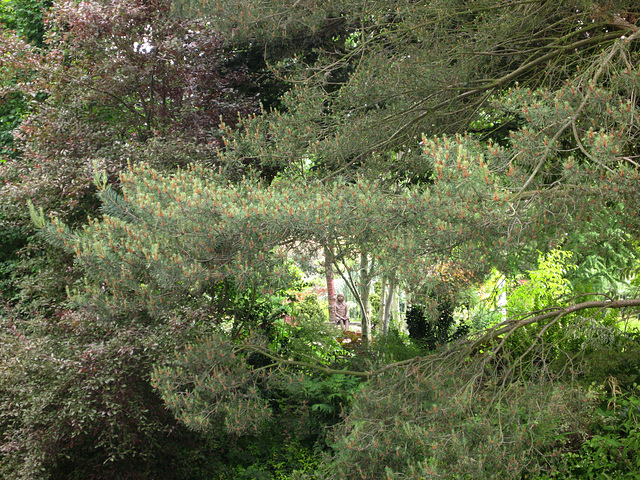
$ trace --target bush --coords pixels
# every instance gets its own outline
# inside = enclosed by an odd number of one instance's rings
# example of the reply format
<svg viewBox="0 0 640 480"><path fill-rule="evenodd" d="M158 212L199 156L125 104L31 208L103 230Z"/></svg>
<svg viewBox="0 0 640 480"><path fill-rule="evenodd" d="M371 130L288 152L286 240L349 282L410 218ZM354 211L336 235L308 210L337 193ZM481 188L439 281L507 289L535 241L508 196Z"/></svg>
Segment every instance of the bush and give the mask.
<svg viewBox="0 0 640 480"><path fill-rule="evenodd" d="M390 328L389 334L381 336L377 338L373 347L373 354L375 359L389 363L401 361L416 357L424 352L416 343L411 342L409 337L404 333Z"/></svg>
<svg viewBox="0 0 640 480"><path fill-rule="evenodd" d="M300 302L293 303L291 307L290 322L288 323L283 319L277 320L274 324L276 331L270 346L272 350L288 357L300 360L314 360L321 363L330 364L336 362L345 352L336 338L337 334L340 330L335 326L328 323L328 316L327 309L321 305L315 295L308 295Z"/></svg>
<svg viewBox="0 0 640 480"><path fill-rule="evenodd" d="M432 306L428 306L416 304L411 306L407 312L406 319L410 337L420 345L428 350L433 350L441 346L465 335L469 330L469 326L464 324L456 326L455 321L453 316L454 306L450 301L434 301Z"/></svg>
<svg viewBox="0 0 640 480"><path fill-rule="evenodd" d="M637 479L640 468L640 396L638 396L640 389L636 386L633 393L613 396L596 412L594 426L590 434L579 447L577 451L566 441L555 451L548 472L538 477L538 480L559 479L576 480L621 479Z"/></svg>
<svg viewBox="0 0 640 480"><path fill-rule="evenodd" d="M149 382L151 366L167 347L167 341L177 341L176 331L154 332L142 328L114 329L96 319L65 312L53 321L35 320L3 323L0 344L0 429L2 433L0 475L6 480L15 479L142 479L153 478L171 480L195 478L176 466L180 465L181 445L190 444L200 448L203 443L197 434L182 427L174 420Z"/></svg>
<svg viewBox="0 0 640 480"><path fill-rule="evenodd" d="M356 394L351 412L332 434L334 454L325 458L319 470L320 477L324 479L453 479L521 479L522 473L539 471L544 462L536 453L554 445L559 434L585 431L593 405L587 392L574 384L542 379L536 382L506 382L500 372L481 361L458 361L442 366L428 359L411 364L403 373L395 372L370 381Z"/></svg>

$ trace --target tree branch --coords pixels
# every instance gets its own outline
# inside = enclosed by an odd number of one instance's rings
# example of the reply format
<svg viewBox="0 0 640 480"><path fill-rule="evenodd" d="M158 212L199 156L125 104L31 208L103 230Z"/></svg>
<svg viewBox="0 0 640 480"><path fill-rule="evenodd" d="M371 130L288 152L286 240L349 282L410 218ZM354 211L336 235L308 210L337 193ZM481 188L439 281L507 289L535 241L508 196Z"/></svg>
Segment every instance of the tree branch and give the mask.
<svg viewBox="0 0 640 480"><path fill-rule="evenodd" d="M238 345L238 349L261 354L274 361L273 365L301 367L331 375L347 375L359 377L366 379L377 376L391 369L409 365L419 361L423 357L415 357L411 359L393 363L376 369L365 371L358 371L343 369L335 369L316 363L292 360L276 355L265 347L249 344Z"/></svg>
<svg viewBox="0 0 640 480"><path fill-rule="evenodd" d="M509 320L498 325L473 342L472 347L475 348L489 343L504 334L507 334L519 328L549 319L555 319L566 315L584 310L596 308L601 309L618 309L630 307L640 307L640 299L628 299L623 300L588 301L572 305L568 307L560 307L549 310L534 316L518 320Z"/></svg>

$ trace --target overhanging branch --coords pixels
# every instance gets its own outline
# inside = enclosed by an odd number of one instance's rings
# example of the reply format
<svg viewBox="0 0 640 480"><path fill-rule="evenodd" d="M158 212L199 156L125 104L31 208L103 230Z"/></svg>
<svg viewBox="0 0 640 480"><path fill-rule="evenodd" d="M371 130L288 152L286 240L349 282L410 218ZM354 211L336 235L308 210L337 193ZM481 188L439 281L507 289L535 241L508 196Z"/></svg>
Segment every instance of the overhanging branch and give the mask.
<svg viewBox="0 0 640 480"><path fill-rule="evenodd" d="M594 301L583 302L566 307L560 307L551 309L534 316L518 320L509 320L498 325L488 331L478 339L473 342L474 348L487 344L499 337L503 335L529 325L542 322L549 319L555 319L573 313L590 309L619 309L631 307L640 307L640 299L628 299L624 300L616 300Z"/></svg>
<svg viewBox="0 0 640 480"><path fill-rule="evenodd" d="M640 307L640 298L636 299L592 301L579 303L566 307L553 308L533 316L518 320L510 320L502 323L487 331L480 338L474 337L469 337L460 341L457 348L445 351L442 355L435 355L419 356L406 360L385 365L379 368L363 371L331 368L318 363L287 359L273 353L268 348L257 345L246 344L236 347L240 350L262 354L274 362L272 366L290 366L304 368L329 375L348 375L368 379L378 376L390 370L409 366L415 364L419 364L425 360L430 358L435 361L439 358L446 358L457 355L455 352L474 350L489 344L503 335L511 333L520 328L547 320L556 323L561 317L584 310L595 309L601 310L610 309L621 309L631 307Z"/></svg>

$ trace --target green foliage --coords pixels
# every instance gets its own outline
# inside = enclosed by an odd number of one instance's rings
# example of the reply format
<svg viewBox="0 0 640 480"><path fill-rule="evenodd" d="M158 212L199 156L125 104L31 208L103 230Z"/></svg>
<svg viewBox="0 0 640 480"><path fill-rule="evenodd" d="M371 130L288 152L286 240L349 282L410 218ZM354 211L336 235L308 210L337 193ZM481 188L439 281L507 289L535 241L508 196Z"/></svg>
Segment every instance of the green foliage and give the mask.
<svg viewBox="0 0 640 480"><path fill-rule="evenodd" d="M0 298L7 300L12 299L17 292L12 284L12 278L18 267L19 259L16 253L26 244L27 236L25 230L15 226L7 225L0 220L0 244L3 248L0 251Z"/></svg>
<svg viewBox="0 0 640 480"><path fill-rule="evenodd" d="M567 252L575 250L586 281L594 270L630 273L635 265L628 255L640 230L637 163L639 63L633 2L432 2L219 0L212 21L172 17L168 1L56 2L49 14L49 47L44 53L5 31L0 46L4 93L0 119L7 155L0 167L1 241L10 246L5 278L16 277L10 296L48 315L38 329L20 317L21 305L4 334L0 365L0 427L4 435L2 467L7 478L122 477L154 478L177 477L267 478L294 475L328 478L518 478L539 472L547 465L537 452L552 452L564 434L585 439L595 398L562 374L621 374L621 382L636 381L635 348L629 338L604 341L603 326L613 319L559 315L547 323L523 325L533 310L566 305L571 288ZM450 344L441 357L415 358L400 336L381 340L377 357L341 352L314 302L289 305L297 327L274 319L288 311L282 300L299 276L290 259L336 244L345 259L367 253L383 274L415 292L443 282L455 272L468 284L493 269L525 272L537 251L550 252L512 294L506 309L512 318L492 341L466 349ZM246 57L259 55L274 73L296 84L278 101L279 109L236 119L257 109L248 74L220 35L227 33ZM615 450L635 448L636 428L627 417L622 428L584 446L605 473L623 469ZM14 228L26 219L26 198L56 217L41 234L67 251L50 261L51 248L17 243ZM396 367L362 385L354 377L375 362L400 361ZM322 431L333 423L332 452L314 472L313 444L326 445ZM429 348L452 339L449 316L440 328L423 329ZM15 0L2 2L4 17L41 3ZM72 256L86 277L79 283L64 265ZM61 310L60 291L69 286L74 312ZM40 255L18 265L12 262L18 249ZM21 121L14 145L5 132ZM176 458L166 454L185 438L184 447ZM334 374L350 362L355 375ZM582 362L590 359L599 364L589 372ZM54 300L29 295L39 289ZM250 327L261 328L264 335L249 335ZM191 450L195 466L185 467ZM581 456L573 467L587 468ZM21 98L41 99L23 106Z"/></svg>
<svg viewBox="0 0 640 480"><path fill-rule="evenodd" d="M183 431L175 425L148 381L151 365L166 347L167 342L176 340L175 332L154 335L144 329L115 330L96 319L66 312L52 322L37 320L17 322L4 321L0 355L0 428L3 432L1 472L6 479L33 478L105 479L117 477L124 471L131 479L155 477L167 467L174 458L172 451L177 443L186 439ZM167 474L161 478L173 478Z"/></svg>
<svg viewBox="0 0 640 480"><path fill-rule="evenodd" d="M631 392L640 381L640 337L637 331L627 332L621 331L619 325L607 326L601 322L592 322L579 331L576 336L582 341L581 347L582 353L582 378L585 383L610 383L610 379L615 379L616 386L624 392Z"/></svg>
<svg viewBox="0 0 640 480"><path fill-rule="evenodd" d="M371 308L371 319L379 318L380 313L381 295L380 297L381 283L376 281L374 284L374 290L371 294L370 298Z"/></svg>
<svg viewBox="0 0 640 480"><path fill-rule="evenodd" d="M441 368L427 360L424 364L416 363L405 375L397 376L392 374L370 381L356 395L351 412L334 433L333 455L325 459L318 473L325 479L361 479L398 478L433 479L445 477L455 479L520 479L523 473L537 471L545 462L536 452L553 445L559 433L584 432L593 404L584 402L590 398L576 385L560 382L503 382L499 371L480 373L473 361Z"/></svg>
<svg viewBox="0 0 640 480"><path fill-rule="evenodd" d="M345 354L344 350L337 339L339 329L328 323L327 314L327 309L319 303L316 294L306 294L302 300L289 304L289 319L280 319L274 322L275 334L269 346L273 351L293 359L307 361L311 360L324 364L332 364Z"/></svg>
<svg viewBox="0 0 640 480"><path fill-rule="evenodd" d="M307 446L293 439L284 439L280 441L278 432L272 431L270 437L262 439L262 441L245 445L237 445L242 449L235 452L229 452L228 457L232 459L232 454L243 461L239 462L236 460L232 463L233 467L229 469L230 473L220 478L231 480L241 479L250 480L289 480L294 475L308 474L312 477L319 460L318 456Z"/></svg>
<svg viewBox="0 0 640 480"><path fill-rule="evenodd" d="M49 314L62 307L67 300L66 287L78 280L79 272L72 267L71 256L65 251L55 247L33 232L32 228L0 218L0 293L0 297L6 306L27 316Z"/></svg>
<svg viewBox="0 0 640 480"><path fill-rule="evenodd" d="M266 478L285 478L294 470L310 472L317 461L312 450L313 436L308 440L294 415L284 415L282 421L268 423L262 436L230 436L220 430L203 435L177 423L150 384L151 364L166 359L166 353L184 341L193 341L202 328L193 328L194 312L185 312L186 322L177 315L166 329L116 329L94 318L86 318L67 312L54 323L33 321L28 324L4 322L0 363L0 429L3 433L1 470L2 478L79 479L94 478L98 480L118 478L179 480L237 479L249 468L265 472Z"/></svg>
<svg viewBox="0 0 640 480"><path fill-rule="evenodd" d="M560 450L553 455L548 474L542 475L535 479L542 480L559 478L574 479L636 479L639 465L640 444L640 425L638 421L640 413L640 399L637 395L637 385L631 392L626 394L613 396L605 407L595 412L595 425L589 437L584 440L577 451L570 450L566 451Z"/></svg>
<svg viewBox="0 0 640 480"><path fill-rule="evenodd" d="M17 92L12 92L3 96L0 102L0 162L4 162L3 158L15 158L19 156L19 152L15 145L15 141L13 132L20 124L28 111L26 103L22 95Z"/></svg>
<svg viewBox="0 0 640 480"><path fill-rule="evenodd" d="M344 410L350 406L354 394L361 381L360 379L346 375L333 375L324 378L320 377L305 377L302 384L302 395L310 404L312 411L316 412L325 419L325 423L336 423Z"/></svg>
<svg viewBox="0 0 640 480"><path fill-rule="evenodd" d="M527 278L522 277L516 278L516 288L509 292L507 298L507 311L508 315L516 316L558 305L561 298L566 297L572 290L568 275L569 271L576 267L569 262L572 256L571 252L559 250L554 250L543 255L541 254L538 263L538 268L527 273Z"/></svg>
<svg viewBox="0 0 640 480"><path fill-rule="evenodd" d="M154 387L160 391L164 402L177 418L190 428L200 431L208 431L225 430L233 435L260 431L271 414L271 409L258 390L265 373L251 369L246 356L238 353L230 342L219 336L210 336L188 344L184 350L156 367L152 379Z"/></svg>
<svg viewBox="0 0 640 480"><path fill-rule="evenodd" d="M565 306L569 300L569 295L573 290L567 274L574 267L569 263L572 253L554 249L545 255L540 255L538 269L530 271L525 276L519 277L515 280L516 287L507 294L506 312L509 317L516 320L523 319L554 307ZM575 315L560 315L551 321L524 326L505 338L506 355L513 359L522 357L533 363L538 362L543 364L554 360L559 351L575 351L580 349L581 339L575 326L585 321Z"/></svg>
<svg viewBox="0 0 640 480"><path fill-rule="evenodd" d="M428 350L433 350L465 335L469 330L469 325L455 325L455 320L453 316L453 307L452 302L447 300L439 302L434 300L433 305L427 306L413 303L407 312L406 319L407 325L411 338L418 344Z"/></svg>
<svg viewBox="0 0 640 480"><path fill-rule="evenodd" d="M293 370L290 373L281 375L275 374L269 379L269 390L265 392L270 398L271 403L278 414L278 422L282 423L288 416L288 430L295 433L297 437L318 449L326 449L328 428L339 423L346 413L351 409L355 394L359 389L363 380L354 376L339 374L326 375L313 372L298 376Z"/></svg>
<svg viewBox="0 0 640 480"><path fill-rule="evenodd" d="M282 321L275 322L280 326L278 335L270 346L275 351L291 358L299 360L309 360L325 364L333 364L346 354L338 340L340 333L336 326L328 323L325 318L327 313L323 311L322 316L300 321L299 325L291 326Z"/></svg>
<svg viewBox="0 0 640 480"><path fill-rule="evenodd" d="M467 169L483 179L472 200L483 213L470 223L463 208L450 209L452 186L466 192L462 169L448 169L442 162L443 179L429 191L416 188L393 193L377 182L363 180L346 186L341 183L301 185L294 180L280 179L269 186L249 177L241 184L229 184L224 177L200 167L185 169L172 175L162 174L146 165L134 166L120 176L122 195L108 188L100 191L105 217L93 221L80 232L69 235L65 226L57 219L48 229L50 235L57 236L75 253L89 280L87 295L95 302L116 309L144 308L151 312L158 312L176 303L199 297L210 285L228 279L242 287L259 288L262 295L285 287L292 277L288 259L291 248L322 244L329 235L339 235L349 249L365 248L378 238L376 259L383 260L382 270L395 268L393 263L409 256L413 259L402 271L402 277L414 282L429 281L422 273L426 266L441 259L446 251L452 264L464 265L470 276L486 267L473 259L473 252L489 252L486 244L472 235L476 222L492 222L497 236L501 201L491 193L495 187L486 165L470 159ZM438 150L435 155L445 162L446 152ZM466 159L468 154L460 145L459 154ZM454 253L448 250L453 243L457 244ZM343 209L336 210L333 205L343 205ZM383 224L388 230L379 231Z"/></svg>
<svg viewBox="0 0 640 480"><path fill-rule="evenodd" d="M239 338L247 336L252 329L257 329L272 342L278 342L280 320L286 309L285 303L289 301L299 279L294 265L288 263L285 267L288 271L292 284L290 289L280 289L260 294L257 287L243 287L228 279L208 285L203 291L204 308L216 317L211 320L225 328L231 338Z"/></svg>
<svg viewBox="0 0 640 480"><path fill-rule="evenodd" d="M399 362L413 358L422 354L424 351L422 347L411 341L409 337L404 333L394 329L390 329L389 334L376 337L372 350L374 358L381 363L388 363ZM363 352L359 361L363 362L368 352Z"/></svg>
<svg viewBox="0 0 640 480"><path fill-rule="evenodd" d="M306 321L314 319L319 320L328 320L326 306L320 304L317 295L309 293L304 295L303 299L293 304L290 312L293 320L304 324Z"/></svg>
<svg viewBox="0 0 640 480"><path fill-rule="evenodd" d="M44 242L31 238L28 245L18 252L17 261L13 264L11 285L12 289L5 293L14 292L12 296L5 297L16 312L26 316L50 315L60 310L65 310L68 306L67 286L77 283L81 277L82 273L70 266L71 257L67 252L54 249Z"/></svg>
<svg viewBox="0 0 640 480"><path fill-rule="evenodd" d="M245 338L242 343L235 344L221 335L209 336L190 343L181 351L157 365L154 370L153 386L161 392L163 400L178 419L190 428L200 431L225 432L237 435L255 435L263 432L274 415L290 411L296 404L302 419L298 420L318 435L322 425L336 422L343 406L348 405L352 392L361 380L347 375L315 377L312 366L337 359L337 352L344 354L334 337L325 334L323 339L312 327L312 336L301 337L307 330L295 331L300 343L313 344L312 348L301 348L293 335L286 344L276 350L290 361L299 359L303 362L299 368L287 371L277 369L279 363L263 356L275 345L257 337ZM332 340L331 355L322 343ZM306 375L304 365L310 365Z"/></svg>
<svg viewBox="0 0 640 480"><path fill-rule="evenodd" d="M44 46L45 23L44 18L46 11L51 5L52 0L3 0L0 3L0 24L3 28L14 31L28 42L41 47Z"/></svg>
<svg viewBox="0 0 640 480"><path fill-rule="evenodd" d="M335 178L346 183L356 178L376 178L394 191L419 183L425 189L442 180L448 188L437 191L442 197L439 220L423 225L436 239L441 231L452 243L431 242L432 249L445 248L451 256L457 243L451 237L449 218L458 226L460 209L468 221L482 226L469 234L491 247L469 255L475 260L492 262L503 271L526 270L537 250L549 251L561 244L569 250L580 247L580 256L596 252L614 258L604 247L610 244L617 253L627 250L636 228L638 174L635 170L637 119L637 30L624 18L635 19L626 0L602 9L588 2L570 6L549 3L534 9L531 4L431 2L416 7L415 2L395 2L390 12L388 2L329 2L309 13L305 1L292 7L266 0L246 4L232 0L210 3L214 23L244 25L237 37L261 44L277 69L279 55L291 55L281 68L300 85L285 96L282 109L247 121L242 129L229 136L224 158L233 165L254 158L280 167L284 173L305 182L312 178ZM498 225L490 215L479 221L488 206L473 204L477 194L505 201L505 223ZM462 134L466 127L478 117L477 111L489 112L495 131L483 136ZM302 54L299 38L312 39L332 54ZM485 176L484 163L499 179L494 189L478 190L494 178ZM402 265L411 264L417 250L408 249ZM534 49L530 41L546 32ZM330 26L335 29L330 37L321 35ZM509 23L519 35L505 33ZM416 148L423 133L423 154ZM189 1L178 1L178 6L192 5ZM390 96L388 85L398 86ZM296 57L283 44L300 54Z"/></svg>
<svg viewBox="0 0 640 480"><path fill-rule="evenodd" d="M393 183L424 181L433 177L433 170L421 162L415 146L421 134L432 135L459 133L478 126L478 112L489 112L494 135L502 140L530 118L541 132L555 124L568 134L570 123L561 127L580 106L583 90L611 50L621 36L628 36L636 30L623 22L635 20L632 1L617 1L604 6L584 1L569 5L561 3L538 5L483 0L476 3L437 1L417 5L410 1L328 1L319 6L305 1L292 5L281 1L263 0L248 3L237 0L198 2L190 0L175 0L176 10L211 14L209 18L223 30L233 28L237 39L262 51L272 67L285 78L295 80L296 87L283 99L283 108L246 123L244 128L230 138L231 151L224 155L235 162L258 158L304 180L310 175L371 175ZM540 93L533 101L498 105L492 104L518 82ZM592 120L604 119L595 126L612 126L602 117L585 111L584 118L576 118L575 125L578 136L590 128ZM553 90L565 88L567 82L576 85L569 101L564 91L554 108ZM616 73L635 63L624 53L614 59ZM608 99L587 97L600 115ZM537 160L525 167L523 183L532 175ZM633 80L615 79L611 80L628 87ZM557 130L551 128L543 134L551 140ZM537 102L541 98L552 96L552 102ZM566 104L569 113L560 121ZM485 120L482 129L491 130Z"/></svg>
<svg viewBox="0 0 640 480"><path fill-rule="evenodd" d="M506 314L505 306L506 298L505 286L506 282L504 275L493 269L479 287L470 287L462 291L463 304L465 304L467 317L473 331L480 331L497 324L503 321Z"/></svg>

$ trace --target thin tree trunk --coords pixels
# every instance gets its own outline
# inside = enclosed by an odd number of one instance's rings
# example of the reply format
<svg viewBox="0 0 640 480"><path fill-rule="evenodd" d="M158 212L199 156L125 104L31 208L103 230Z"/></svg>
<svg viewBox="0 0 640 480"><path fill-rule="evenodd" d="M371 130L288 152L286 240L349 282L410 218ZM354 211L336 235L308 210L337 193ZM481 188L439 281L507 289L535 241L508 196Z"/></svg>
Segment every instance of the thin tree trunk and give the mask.
<svg viewBox="0 0 640 480"><path fill-rule="evenodd" d="M405 292L405 297L404 314L402 320L401 327L401 331L402 331L407 334L408 334L408 329L406 320L406 316L409 308L410 308L412 297L410 292Z"/></svg>
<svg viewBox="0 0 640 480"><path fill-rule="evenodd" d="M371 314L370 295L371 285L375 269L375 262L365 253L360 253L360 265L357 277L351 275L349 267L341 255L341 262L337 260L334 252L334 261L333 266L344 281L358 304L361 321L363 342L367 341L372 337Z"/></svg>
<svg viewBox="0 0 640 480"><path fill-rule="evenodd" d="M378 331L381 333L384 320L384 314L386 302L387 278L383 274L381 282L381 287L380 300L378 314Z"/></svg>
<svg viewBox="0 0 640 480"><path fill-rule="evenodd" d="M394 290L391 308L391 318L392 324L394 329L401 330L400 307L399 303L400 297L400 290L397 285Z"/></svg>
<svg viewBox="0 0 640 480"><path fill-rule="evenodd" d="M389 331L391 312L391 307L394 300L396 287L394 278L390 278L388 285L388 292L385 301L383 318L382 325L382 334L386 335Z"/></svg>
<svg viewBox="0 0 640 480"><path fill-rule="evenodd" d="M373 269L373 261L371 261L371 266L367 254L363 251L360 258L360 286L359 290L362 314L361 325L362 339L365 343L371 340L372 333L370 293Z"/></svg>
<svg viewBox="0 0 640 480"><path fill-rule="evenodd" d="M335 309L336 301L333 266L333 256L330 248L326 246L324 247L325 267L325 272L327 288L329 319L330 323L335 324L336 322L336 311Z"/></svg>

